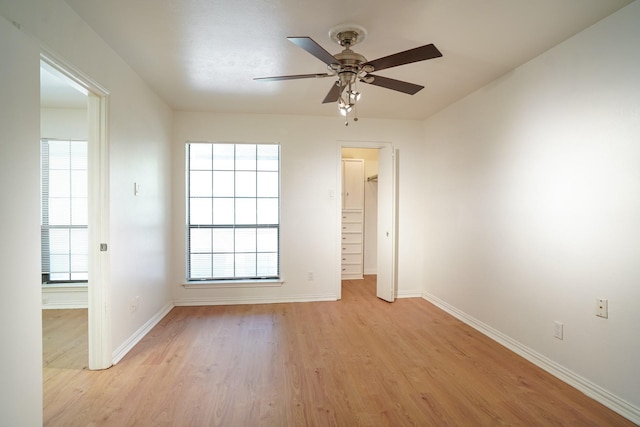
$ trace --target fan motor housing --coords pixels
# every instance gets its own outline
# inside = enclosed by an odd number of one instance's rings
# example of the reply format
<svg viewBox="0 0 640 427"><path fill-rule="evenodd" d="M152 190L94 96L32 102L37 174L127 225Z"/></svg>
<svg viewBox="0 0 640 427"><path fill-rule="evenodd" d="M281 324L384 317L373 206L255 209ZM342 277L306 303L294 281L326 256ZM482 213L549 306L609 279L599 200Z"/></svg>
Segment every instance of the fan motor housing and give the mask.
<svg viewBox="0 0 640 427"><path fill-rule="evenodd" d="M351 65L352 66L359 66L359 65L367 62L366 58L362 55L354 52L348 48L339 53L333 56L338 59L343 66Z"/></svg>

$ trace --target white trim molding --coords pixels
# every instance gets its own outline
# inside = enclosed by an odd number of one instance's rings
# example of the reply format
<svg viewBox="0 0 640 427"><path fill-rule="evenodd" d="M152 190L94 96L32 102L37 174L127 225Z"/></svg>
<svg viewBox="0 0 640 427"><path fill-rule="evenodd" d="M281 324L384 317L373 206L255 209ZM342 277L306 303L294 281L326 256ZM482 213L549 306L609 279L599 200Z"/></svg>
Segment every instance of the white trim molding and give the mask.
<svg viewBox="0 0 640 427"><path fill-rule="evenodd" d="M422 297L422 292L418 290L406 290L404 291L397 291L396 296L397 299L406 298L418 298Z"/></svg>
<svg viewBox="0 0 640 427"><path fill-rule="evenodd" d="M88 118L88 154L89 174L88 178L89 194L88 206L89 210L89 251L88 255L89 273L89 281L92 285L88 290L88 313L89 369L93 370L106 369L112 365L111 354L111 339L110 282L109 269L110 255L105 249L109 239L109 136L108 132L109 120L109 91L103 86L60 56L47 46L41 44L40 60L55 69L67 78L73 86L81 89L87 96Z"/></svg>
<svg viewBox="0 0 640 427"><path fill-rule="evenodd" d="M175 306L195 306L218 305L233 305L256 304L293 303L291 302L320 302L335 301L339 298L334 294L317 295L309 295L303 296L267 298L265 297L229 297L231 296L223 297L206 296L187 298L181 298L175 301Z"/></svg>
<svg viewBox="0 0 640 427"><path fill-rule="evenodd" d="M204 289L227 288L249 288L272 287L282 287L284 280L280 279L269 279L261 280L255 279L257 280L219 280L195 281L183 282L182 287L186 289Z"/></svg>
<svg viewBox="0 0 640 427"><path fill-rule="evenodd" d="M427 292L422 292L422 298L432 303L449 314L534 364L593 399L636 424L640 424L640 409L596 384L574 373L563 366L506 335Z"/></svg>
<svg viewBox="0 0 640 427"><path fill-rule="evenodd" d="M88 309L88 288L86 284L81 285L42 285L42 309Z"/></svg>
<svg viewBox="0 0 640 427"><path fill-rule="evenodd" d="M113 352L112 357L113 365L117 364L121 360L125 357L127 353L147 335L170 311L174 306L174 304L170 303L166 305L123 343Z"/></svg>

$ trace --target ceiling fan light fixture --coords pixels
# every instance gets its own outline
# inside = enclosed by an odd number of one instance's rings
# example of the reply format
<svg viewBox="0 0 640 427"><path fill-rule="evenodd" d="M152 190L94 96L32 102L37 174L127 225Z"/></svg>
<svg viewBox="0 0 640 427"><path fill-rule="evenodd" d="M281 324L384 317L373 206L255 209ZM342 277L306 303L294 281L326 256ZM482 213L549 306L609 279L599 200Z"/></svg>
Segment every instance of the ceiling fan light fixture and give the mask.
<svg viewBox="0 0 640 427"><path fill-rule="evenodd" d="M345 116L350 113L353 107L353 104L344 102L344 101L341 96L338 102L338 111L344 116Z"/></svg>
<svg viewBox="0 0 640 427"><path fill-rule="evenodd" d="M356 82L357 74L355 71L349 70L343 70L338 73L340 84L341 86L346 87L351 85Z"/></svg>
<svg viewBox="0 0 640 427"><path fill-rule="evenodd" d="M356 103L350 102L346 102L342 95L339 99L338 102L338 109L341 115L346 117L352 110L355 104ZM350 98L346 98L349 99L350 101Z"/></svg>
<svg viewBox="0 0 640 427"><path fill-rule="evenodd" d="M352 108L350 105L339 105L338 109L341 115L345 117L351 112Z"/></svg>
<svg viewBox="0 0 640 427"><path fill-rule="evenodd" d="M353 111L354 116L353 121L358 121L357 104L361 97L360 93L357 89L358 81L412 95L423 89L423 86L382 76L369 74L375 71L379 71L398 66L441 57L442 53L432 43L369 61L362 55L350 49L356 44L362 42L368 33L363 27L353 24L343 24L332 28L329 32L330 38L344 49L341 52L333 55L308 36L300 37L287 37L288 40L300 47L324 63L327 67L328 72L320 74L308 74L255 78L254 80L270 81L313 78L337 77L328 93L323 100L323 104L337 102L340 113L347 118L345 125L348 125L348 115Z"/></svg>

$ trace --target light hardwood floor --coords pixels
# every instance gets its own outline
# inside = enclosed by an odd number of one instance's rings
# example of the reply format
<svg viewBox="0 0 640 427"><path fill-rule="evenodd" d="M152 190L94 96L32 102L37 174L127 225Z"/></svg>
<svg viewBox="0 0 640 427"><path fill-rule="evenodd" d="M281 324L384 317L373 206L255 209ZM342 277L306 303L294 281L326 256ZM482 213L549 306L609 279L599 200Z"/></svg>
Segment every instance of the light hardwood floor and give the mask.
<svg viewBox="0 0 640 427"><path fill-rule="evenodd" d="M342 301L327 302L230 306L176 307L117 365L105 371L89 371L78 361L55 364L65 358L45 355L44 414L45 426L382 426L498 426L629 426L633 424L421 299L401 299L391 304L375 299L375 276L368 276L365 281L344 281Z"/></svg>
<svg viewBox="0 0 640 427"><path fill-rule="evenodd" d="M55 375L58 369L82 370L87 368L88 363L88 309L67 309L61 310L49 309L42 311L43 327L43 363L45 375ZM45 385L49 377L45 376L44 380Z"/></svg>

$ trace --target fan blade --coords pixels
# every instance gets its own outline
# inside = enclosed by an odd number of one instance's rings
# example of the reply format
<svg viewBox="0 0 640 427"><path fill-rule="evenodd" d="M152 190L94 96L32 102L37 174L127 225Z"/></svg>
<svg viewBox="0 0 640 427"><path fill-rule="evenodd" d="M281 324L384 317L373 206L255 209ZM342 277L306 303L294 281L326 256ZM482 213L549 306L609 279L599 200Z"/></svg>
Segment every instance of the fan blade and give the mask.
<svg viewBox="0 0 640 427"><path fill-rule="evenodd" d="M376 76L371 74L367 74L361 82L370 84L401 92L408 94L413 95L419 91L425 87L423 86L414 84L402 81L380 76ZM368 79L368 77L373 77L372 81L368 82L364 79Z"/></svg>
<svg viewBox="0 0 640 427"><path fill-rule="evenodd" d="M293 75L283 76L263 77L255 78L252 80L266 81L270 81L291 80L295 79L316 78L322 78L332 76L331 74L323 73L321 74L313 74Z"/></svg>
<svg viewBox="0 0 640 427"><path fill-rule="evenodd" d="M339 82L335 82L332 86L330 90L323 101L323 104L328 103L337 102L339 98L343 88L337 83Z"/></svg>
<svg viewBox="0 0 640 427"><path fill-rule="evenodd" d="M287 37L287 39L308 52L323 62L327 65L333 64L337 64L340 62L338 60L321 46L309 37Z"/></svg>
<svg viewBox="0 0 640 427"><path fill-rule="evenodd" d="M441 57L442 53L432 44L428 44L420 47L401 52L381 58L371 61L366 64L373 66L375 72L376 71L415 62Z"/></svg>

